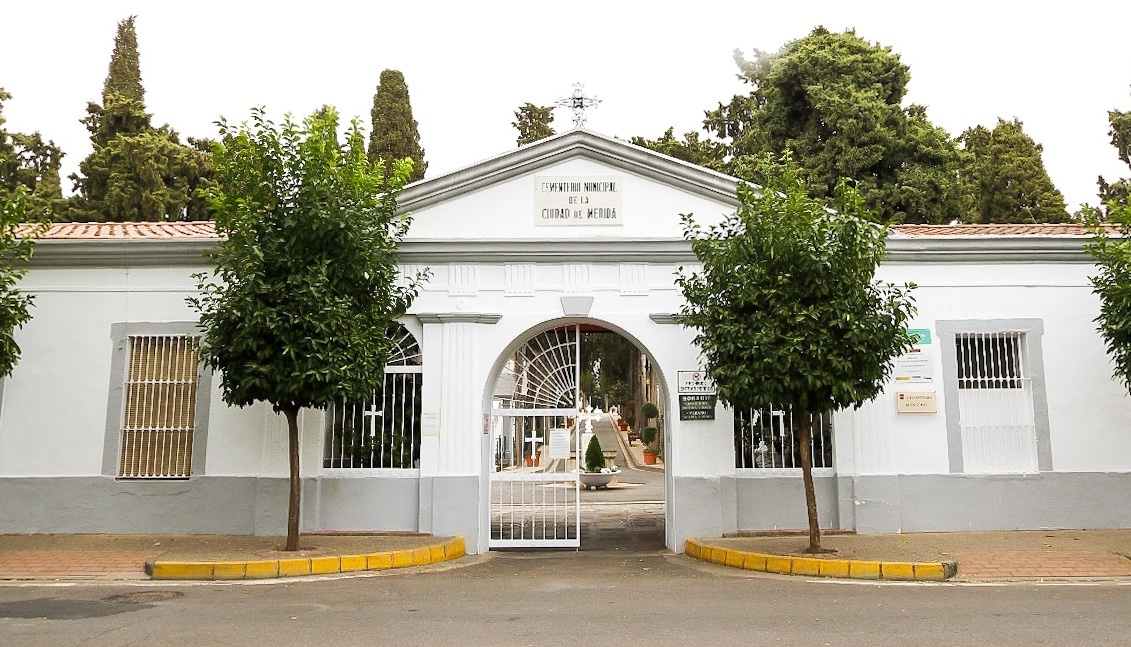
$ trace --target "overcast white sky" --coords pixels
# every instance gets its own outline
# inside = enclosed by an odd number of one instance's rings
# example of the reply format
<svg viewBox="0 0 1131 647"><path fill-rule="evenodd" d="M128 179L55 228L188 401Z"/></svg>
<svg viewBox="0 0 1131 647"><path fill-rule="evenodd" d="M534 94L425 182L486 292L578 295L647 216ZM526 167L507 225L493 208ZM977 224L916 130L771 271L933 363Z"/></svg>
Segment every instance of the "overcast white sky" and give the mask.
<svg viewBox="0 0 1131 647"><path fill-rule="evenodd" d="M569 94L575 81L603 102L588 113L588 128L614 137L658 136L670 125L679 133L700 128L704 111L744 90L731 57L733 48L774 50L821 24L834 31L852 28L865 40L891 47L912 70L908 101L926 105L931 120L954 135L975 124L992 126L998 117L1023 120L1026 132L1045 147L1045 164L1073 210L1080 202L1095 202L1097 176L1127 176L1109 143L1107 110L1131 110L1131 51L1128 47L1131 2L1087 0L1055 4L954 0L946 2L757 1L657 3L579 0L545 3L518 1L292 2L91 0L6 0L0 11L0 85L15 96L3 107L9 131L39 131L65 149L64 181L91 149L82 119L87 101L99 101L118 21L135 14L147 106L156 125L167 123L184 136L214 136L216 118L244 121L253 105L265 105L271 115L307 115L322 104L336 105L343 116L361 116L367 126L378 74L388 67L405 73L431 178L506 151L514 146L513 111L526 101L546 106ZM573 127L569 111L556 110L558 132Z"/></svg>

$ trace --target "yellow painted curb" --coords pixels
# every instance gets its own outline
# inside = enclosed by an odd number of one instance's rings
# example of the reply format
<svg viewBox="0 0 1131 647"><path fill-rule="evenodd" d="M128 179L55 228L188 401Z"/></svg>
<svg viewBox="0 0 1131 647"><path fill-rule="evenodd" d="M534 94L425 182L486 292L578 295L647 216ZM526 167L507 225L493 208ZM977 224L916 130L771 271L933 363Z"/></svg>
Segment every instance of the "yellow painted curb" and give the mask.
<svg viewBox="0 0 1131 647"><path fill-rule="evenodd" d="M759 553L712 546L699 539L687 539L684 553L691 558L735 568L771 573L851 579L872 579L928 581L944 581L957 575L957 563L953 561L913 563L907 562L886 562L799 557Z"/></svg>
<svg viewBox="0 0 1131 647"><path fill-rule="evenodd" d="M457 536L438 544L412 549L368 554L301 558L288 558L273 560L198 562L162 561L149 562L145 564L146 573L153 579L172 580L215 580L254 579L354 572L428 565L457 559L466 555L466 544L463 537Z"/></svg>

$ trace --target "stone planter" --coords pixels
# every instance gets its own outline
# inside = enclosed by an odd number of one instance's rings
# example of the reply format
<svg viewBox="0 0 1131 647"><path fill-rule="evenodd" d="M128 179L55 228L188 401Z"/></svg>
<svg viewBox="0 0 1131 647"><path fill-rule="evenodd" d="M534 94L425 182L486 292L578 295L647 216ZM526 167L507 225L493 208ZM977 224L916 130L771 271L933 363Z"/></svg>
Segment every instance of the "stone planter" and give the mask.
<svg viewBox="0 0 1131 647"><path fill-rule="evenodd" d="M579 472L580 484L588 489L607 488L610 483L618 476L619 472Z"/></svg>

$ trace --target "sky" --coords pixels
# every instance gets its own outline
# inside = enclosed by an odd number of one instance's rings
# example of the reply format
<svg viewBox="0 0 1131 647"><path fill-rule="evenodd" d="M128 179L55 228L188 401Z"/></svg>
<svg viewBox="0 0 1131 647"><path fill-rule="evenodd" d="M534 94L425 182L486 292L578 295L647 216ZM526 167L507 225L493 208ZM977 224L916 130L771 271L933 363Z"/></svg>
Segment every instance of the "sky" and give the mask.
<svg viewBox="0 0 1131 647"><path fill-rule="evenodd" d="M1129 175L1110 144L1107 110L1131 110L1131 51L1127 48L1131 1L1087 0L1050 4L993 1L701 1L667 4L610 0L539 3L524 1L297 2L89 0L3 0L0 4L0 85L14 96L3 106L9 132L40 132L64 149L64 193L72 184L66 178L90 152L89 136L81 122L88 101L99 102L118 22L135 14L146 105L155 125L169 124L184 137L215 137L215 120L245 121L253 106L264 106L271 117L306 116L323 104L335 105L344 117L360 117L366 129L380 71L391 68L404 72L430 178L503 153L515 147L514 110L526 102L547 106L569 95L575 82L601 103L586 112L586 128L612 137L658 136L674 125L677 134L701 129L703 112L747 90L738 79L732 52L775 51L821 24L832 31L854 30L863 39L892 49L912 71L906 101L926 106L929 119L955 136L973 125L993 126L998 118L1023 120L1026 133L1044 147L1044 164L1073 211L1081 203L1096 203L1096 177L1118 178ZM559 107L554 124L560 133L572 127L572 112Z"/></svg>

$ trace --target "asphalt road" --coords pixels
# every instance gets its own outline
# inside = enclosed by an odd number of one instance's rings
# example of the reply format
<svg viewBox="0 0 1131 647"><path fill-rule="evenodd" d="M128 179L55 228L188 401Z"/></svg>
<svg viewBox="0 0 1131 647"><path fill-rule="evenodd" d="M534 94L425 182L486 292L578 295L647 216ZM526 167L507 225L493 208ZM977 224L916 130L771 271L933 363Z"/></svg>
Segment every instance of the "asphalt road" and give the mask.
<svg viewBox="0 0 1131 647"><path fill-rule="evenodd" d="M388 571L378 575L234 584L0 584L0 644L5 646L136 645L334 645L651 645L933 645L960 646L1125 645L1131 630L1131 583L962 585L850 583L748 573L717 567L657 551L628 548L577 552L503 553L467 558L450 566L419 571Z"/></svg>

